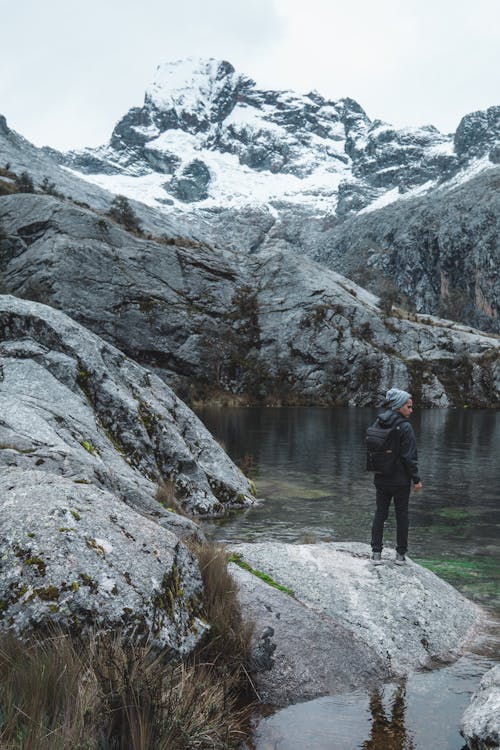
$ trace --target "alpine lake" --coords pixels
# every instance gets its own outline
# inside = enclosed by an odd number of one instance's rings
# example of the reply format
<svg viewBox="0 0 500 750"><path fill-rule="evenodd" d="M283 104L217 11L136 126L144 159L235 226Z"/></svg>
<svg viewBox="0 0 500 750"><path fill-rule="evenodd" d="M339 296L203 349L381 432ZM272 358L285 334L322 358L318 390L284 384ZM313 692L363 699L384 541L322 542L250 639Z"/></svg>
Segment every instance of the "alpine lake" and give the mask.
<svg viewBox="0 0 500 750"><path fill-rule="evenodd" d="M417 410L411 419L416 434L423 491L410 497L409 557L439 575L488 611L488 629L470 651L449 667L412 673L405 681L386 683L370 694L360 690L336 696L327 696L256 717L253 750L435 750L462 750L465 742L459 733L459 721L484 672L500 660L500 412L484 410ZM197 414L235 462L256 482L258 502L250 509L204 524L205 535L216 541L276 541L313 544L320 541L369 541L375 502L373 476L365 470L364 430L376 419L375 409L301 407L279 408L202 408ZM383 540L387 547L395 547L394 510L392 504Z"/></svg>

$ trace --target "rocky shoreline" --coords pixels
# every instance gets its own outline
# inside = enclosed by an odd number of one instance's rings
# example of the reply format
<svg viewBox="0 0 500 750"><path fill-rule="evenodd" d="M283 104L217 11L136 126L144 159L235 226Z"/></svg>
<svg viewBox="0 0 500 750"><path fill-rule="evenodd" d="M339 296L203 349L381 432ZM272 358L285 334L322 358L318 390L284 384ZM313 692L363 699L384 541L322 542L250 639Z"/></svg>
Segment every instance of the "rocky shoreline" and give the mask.
<svg viewBox="0 0 500 750"><path fill-rule="evenodd" d="M174 512L173 496L188 512L207 517L253 504L255 490L197 419L162 380L59 311L41 304L3 295L0 299L0 447L2 523L0 533L0 629L22 637L53 625L79 631L97 627L104 632L119 628L125 636L146 635L155 646L183 658L201 643L207 630L202 607L203 587L199 565L185 542L201 535L195 523ZM309 545L243 544L232 548L229 569L237 582L243 618L255 623L250 675L261 699L278 706L377 682L456 659L481 623L481 610L427 570L410 562L402 571L389 560L380 569L370 566L366 544L324 544ZM155 488L168 479L172 490L172 507L160 502ZM488 699L478 701L483 715L498 686L492 679L481 687ZM464 722L464 733L479 733L470 717Z"/></svg>

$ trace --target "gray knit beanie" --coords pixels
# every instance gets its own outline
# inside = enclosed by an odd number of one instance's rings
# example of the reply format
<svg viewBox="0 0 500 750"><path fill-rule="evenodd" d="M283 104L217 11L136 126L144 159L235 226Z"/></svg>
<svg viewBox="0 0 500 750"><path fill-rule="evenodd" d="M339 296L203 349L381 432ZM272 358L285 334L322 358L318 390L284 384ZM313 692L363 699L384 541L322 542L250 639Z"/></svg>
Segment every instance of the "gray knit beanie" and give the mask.
<svg viewBox="0 0 500 750"><path fill-rule="evenodd" d="M386 392L386 403L391 409L395 411L405 404L411 397L411 394L405 391L395 388L393 388Z"/></svg>

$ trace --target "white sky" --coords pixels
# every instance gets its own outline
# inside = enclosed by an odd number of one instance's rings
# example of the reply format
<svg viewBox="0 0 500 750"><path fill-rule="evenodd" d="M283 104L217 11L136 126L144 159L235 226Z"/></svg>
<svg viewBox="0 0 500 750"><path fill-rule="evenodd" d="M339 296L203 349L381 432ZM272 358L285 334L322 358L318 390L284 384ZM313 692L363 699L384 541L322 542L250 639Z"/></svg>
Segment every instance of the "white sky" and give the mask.
<svg viewBox="0 0 500 750"><path fill-rule="evenodd" d="M188 56L214 57L229 60L238 71L249 76L264 88L291 88L303 93L315 89L332 100L347 96L356 99L372 119L379 118L398 125L434 124L446 133L455 130L463 114L500 103L500 0L84 0L0 0L0 110L11 126L37 145L50 145L60 149L105 143L118 119L133 105L140 105L158 64Z"/></svg>

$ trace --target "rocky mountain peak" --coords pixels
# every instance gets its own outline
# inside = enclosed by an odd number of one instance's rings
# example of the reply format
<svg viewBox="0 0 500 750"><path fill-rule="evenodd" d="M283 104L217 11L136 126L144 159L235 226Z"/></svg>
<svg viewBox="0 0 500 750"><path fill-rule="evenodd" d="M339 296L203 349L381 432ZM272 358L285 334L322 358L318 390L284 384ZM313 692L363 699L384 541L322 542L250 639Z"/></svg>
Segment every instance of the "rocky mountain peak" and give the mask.
<svg viewBox="0 0 500 750"><path fill-rule="evenodd" d="M212 58L189 58L173 62L168 62L158 66L152 83L145 92L145 107L154 112L177 116L178 125L190 132L204 131L214 122L219 121L233 107L238 86L242 81L242 76L238 75L229 62Z"/></svg>
<svg viewBox="0 0 500 750"><path fill-rule="evenodd" d="M335 268L350 274L352 267L340 257L340 227L345 225L346 243L354 247L349 221L365 227L393 203L396 213L416 201L438 198L438 204L445 206L447 191L455 191L500 163L500 107L464 116L455 134L444 134L431 125L400 128L367 115L360 104L349 97L331 101L315 90L304 94L295 91L263 89L224 60L192 58L158 66L142 106L131 108L114 128L109 144L64 155L50 154L61 164L78 172L89 183L146 204L147 222L156 211L162 221L181 223L184 235L253 253L263 248L297 250L329 264L335 256ZM439 312L440 305L458 291L448 289L446 280L435 277L430 291L420 292L421 281L411 265L399 285L417 295L418 311ZM471 309L485 315L497 331L496 307L488 291L475 292L470 288ZM367 235L363 252L380 254L380 263L387 263L395 235L383 231L375 246ZM429 239L438 259L449 248L441 246L438 232ZM440 273L439 261L424 263L423 277ZM479 319L475 312L459 317L477 325ZM365 281L374 292L377 284ZM493 224L487 216L487 233ZM452 273L458 284L461 274Z"/></svg>
<svg viewBox="0 0 500 750"><path fill-rule="evenodd" d="M462 118L454 137L454 143L456 151L459 155L467 154L479 157L487 153L489 149L493 150L498 149L500 142L500 106L493 106L484 111L478 111L468 114Z"/></svg>
<svg viewBox="0 0 500 750"><path fill-rule="evenodd" d="M260 90L253 80L236 71L228 61L211 58L189 58L159 65L145 95L144 106L131 108L115 126L109 145L96 149L87 149L67 155L67 165L89 176L101 186L147 202L155 208L195 203L210 210L259 203L274 214L278 204L312 205L314 212L333 213L341 220L391 193L390 201L424 185L426 190L454 176L472 160L491 154L491 139L498 130L496 108L463 119L456 136L441 133L433 126L398 128L379 120L371 120L358 102L348 97L331 101L315 91L304 94L289 90ZM147 179L147 190L134 186L134 179ZM125 178L122 185L115 179L120 173Z"/></svg>

